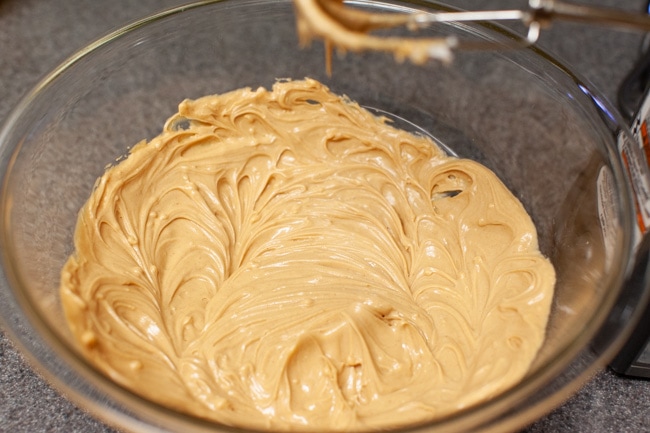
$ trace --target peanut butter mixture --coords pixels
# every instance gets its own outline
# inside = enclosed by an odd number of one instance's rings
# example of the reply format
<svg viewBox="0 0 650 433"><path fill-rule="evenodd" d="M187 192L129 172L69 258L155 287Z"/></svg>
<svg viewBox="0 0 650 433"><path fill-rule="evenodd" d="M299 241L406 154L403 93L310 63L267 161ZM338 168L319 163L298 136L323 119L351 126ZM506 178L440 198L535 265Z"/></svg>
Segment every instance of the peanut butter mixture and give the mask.
<svg viewBox="0 0 650 433"><path fill-rule="evenodd" d="M76 251L62 270L61 296L69 324L83 354L104 373L133 392L183 412L239 427L330 431L387 428L430 420L490 398L521 380L543 341L555 278L553 267L538 251L536 230L523 207L492 172L476 162L446 156L430 139L401 131L316 81L278 81L271 91L245 89L183 102L158 137L135 146L128 157L106 171L80 213L75 235Z"/></svg>
<svg viewBox="0 0 650 433"><path fill-rule="evenodd" d="M313 39L322 39L326 47L326 61L327 69L331 74L331 50L336 49L344 52L379 51L392 53L398 61L409 60L416 64L422 64L431 58L447 62L452 60L452 49L457 46L458 40L454 37L417 38L413 37L388 37L370 34L374 30L405 26L413 31L426 24L419 21L423 16L413 13L398 13L370 12L350 7L341 0L293 0L296 17L296 26L302 46L309 45Z"/></svg>

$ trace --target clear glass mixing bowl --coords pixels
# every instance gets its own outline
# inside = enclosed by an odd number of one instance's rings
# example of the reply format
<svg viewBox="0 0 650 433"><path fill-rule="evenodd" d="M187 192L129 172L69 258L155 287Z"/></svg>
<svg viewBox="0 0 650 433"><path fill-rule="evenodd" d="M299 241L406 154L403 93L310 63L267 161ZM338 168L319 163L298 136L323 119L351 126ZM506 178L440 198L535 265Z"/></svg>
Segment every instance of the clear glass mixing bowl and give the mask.
<svg viewBox="0 0 650 433"><path fill-rule="evenodd" d="M79 52L44 79L12 112L0 133L2 275L0 311L6 329L38 370L76 403L108 423L130 431L216 431L230 429L193 418L141 399L97 372L79 356L63 317L58 295L59 271L72 249L72 236L77 214L101 172L138 141L154 137L181 100L246 87L271 86L276 79L312 77L368 107L389 114L403 127L428 132L454 154L475 159L492 168L521 200L538 226L541 249L556 265L558 279L547 339L529 374L517 386L491 400L431 424L413 426L412 431L512 430L529 423L562 401L614 355L648 296L645 284L626 286L634 262L633 235L635 220L631 191L616 145L626 131L618 116L581 80L548 55L533 48L483 52L458 52L449 66L433 61L423 66L395 62L389 54L371 53L334 56L333 76L327 76L321 42L299 50L292 5L289 0L226 0L202 2L162 13L123 28ZM494 26L450 24L425 29L421 34L452 35L476 40L505 41L516 37ZM447 8L436 3L420 1L382 3L358 1L354 4L377 11Z"/></svg>

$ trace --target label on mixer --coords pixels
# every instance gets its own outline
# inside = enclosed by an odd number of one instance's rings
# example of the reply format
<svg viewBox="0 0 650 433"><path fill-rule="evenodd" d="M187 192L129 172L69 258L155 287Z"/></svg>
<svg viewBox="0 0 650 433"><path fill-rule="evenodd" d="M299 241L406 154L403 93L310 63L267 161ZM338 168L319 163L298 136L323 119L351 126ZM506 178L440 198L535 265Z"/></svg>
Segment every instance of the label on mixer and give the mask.
<svg viewBox="0 0 650 433"><path fill-rule="evenodd" d="M634 195L636 211L637 228L635 239L636 243L640 242L641 236L647 232L650 227L650 140L648 123L650 122L650 98L646 98L639 112L632 125L632 140L624 134L620 135L618 140L619 152L626 169L634 191Z"/></svg>

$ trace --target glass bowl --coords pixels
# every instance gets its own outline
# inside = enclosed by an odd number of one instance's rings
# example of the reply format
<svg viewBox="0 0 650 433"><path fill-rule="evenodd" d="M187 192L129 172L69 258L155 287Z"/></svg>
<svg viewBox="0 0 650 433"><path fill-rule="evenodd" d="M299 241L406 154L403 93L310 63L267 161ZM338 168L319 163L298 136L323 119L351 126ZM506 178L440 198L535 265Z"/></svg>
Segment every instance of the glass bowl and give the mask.
<svg viewBox="0 0 650 433"><path fill-rule="evenodd" d="M608 362L622 344L649 295L644 284L626 285L635 264L635 216L632 190L618 150L619 141L630 139L624 123L591 87L550 56L534 48L456 53L450 65L433 61L421 66L397 62L389 55L375 52L334 56L332 76L327 76L322 43L299 49L292 3L288 0L225 0L194 3L155 15L118 30L77 53L49 75L15 108L0 131L3 282L0 292L0 311L5 329L39 371L74 402L109 424L128 431L228 431L233 429L182 414L143 399L101 375L79 355L66 324L58 296L60 270L73 249L72 237L77 213L107 165L113 163L140 140L153 138L182 100L247 87L268 87L280 78L314 78L372 110L392 118L401 127L430 135L452 154L475 159L493 170L523 203L537 226L541 250L555 263L558 279L546 340L529 373L520 383L495 398L433 422L409 427L405 431L503 431L519 429L554 408ZM478 41L512 41L518 38L495 25L447 24L421 31L420 35L450 35ZM355 1L356 6L376 11L447 10L448 6L428 1L377 2ZM645 271L646 261L640 260L639 269Z"/></svg>

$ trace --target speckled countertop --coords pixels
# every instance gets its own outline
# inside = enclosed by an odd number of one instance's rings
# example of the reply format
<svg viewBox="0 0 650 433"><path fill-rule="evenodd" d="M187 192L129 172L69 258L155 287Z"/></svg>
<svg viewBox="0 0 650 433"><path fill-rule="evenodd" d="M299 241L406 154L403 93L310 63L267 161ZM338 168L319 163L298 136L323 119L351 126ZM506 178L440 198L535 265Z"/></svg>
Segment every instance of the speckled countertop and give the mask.
<svg viewBox="0 0 650 433"><path fill-rule="evenodd" d="M0 120L4 119L21 97L46 73L75 51L113 29L158 10L182 3L178 0L113 0L104 2L96 0L0 0ZM52 388L31 369L4 334L0 332L0 432L110 432L114 430L89 416L69 402ZM606 370L595 376L579 393L553 412L528 428L528 432L650 432L650 381L622 378ZM562 60L589 81L609 99L615 102L616 90L638 54L643 35L577 25L557 24L543 34L540 45ZM462 7L511 7L526 4L521 0L459 1L448 0L448 4L456 4ZM583 0L582 3L617 7L639 11L646 5L644 0Z"/></svg>

